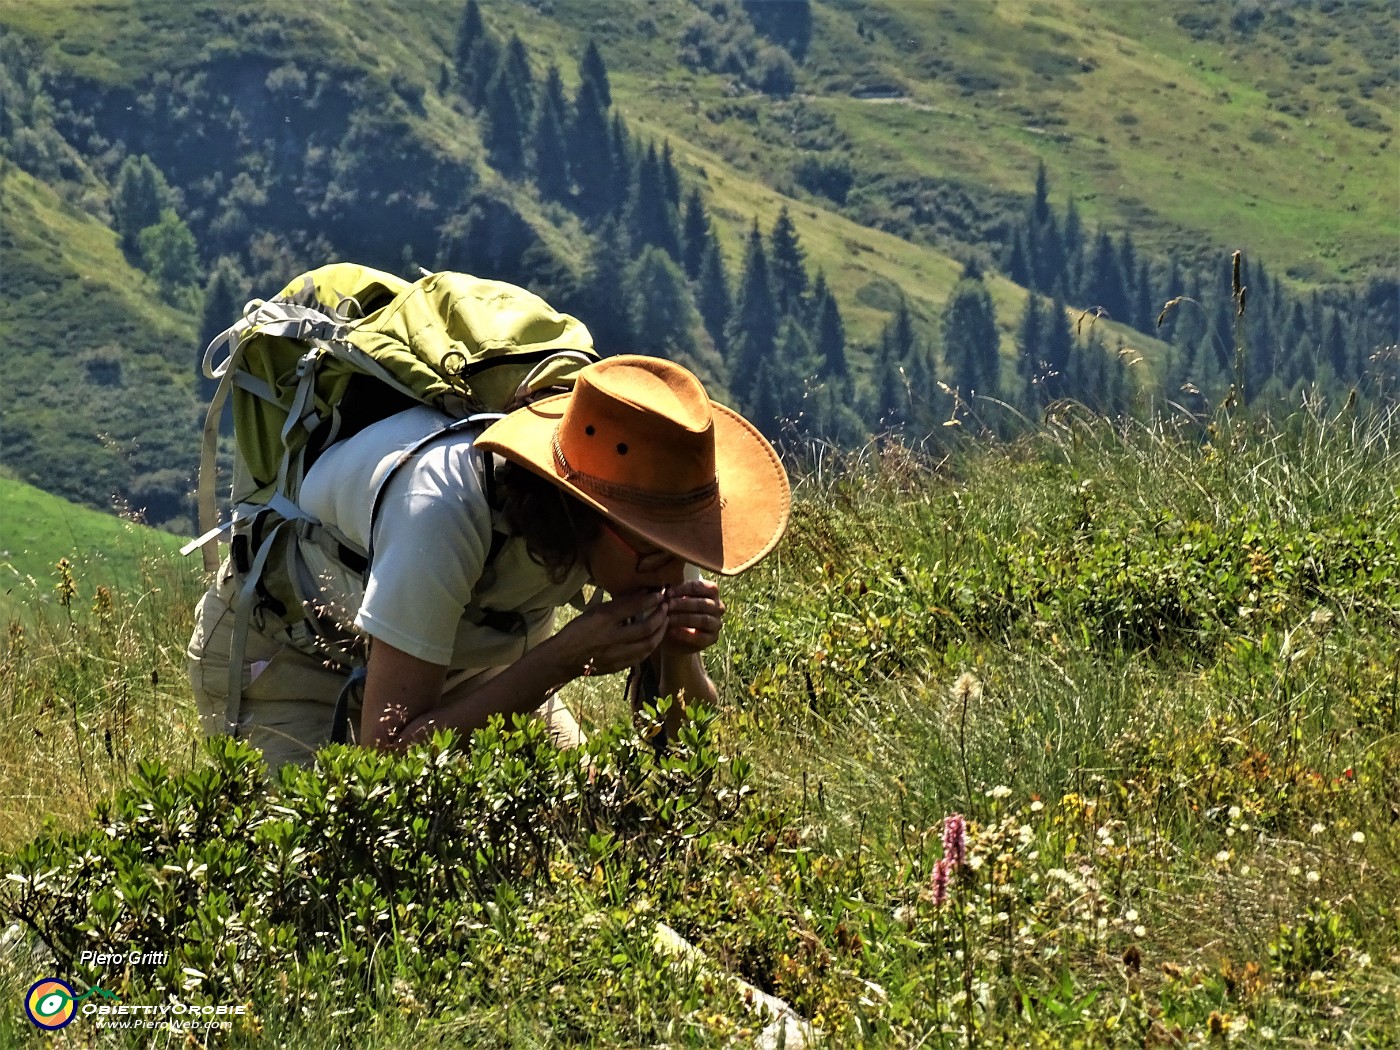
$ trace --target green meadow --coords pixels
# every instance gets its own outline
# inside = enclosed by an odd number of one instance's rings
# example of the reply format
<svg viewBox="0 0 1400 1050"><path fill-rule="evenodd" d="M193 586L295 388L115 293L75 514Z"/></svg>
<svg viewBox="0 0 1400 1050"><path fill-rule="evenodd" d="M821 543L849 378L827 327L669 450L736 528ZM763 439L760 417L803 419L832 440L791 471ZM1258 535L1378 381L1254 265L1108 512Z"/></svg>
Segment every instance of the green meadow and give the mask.
<svg viewBox="0 0 1400 1050"><path fill-rule="evenodd" d="M184 539L144 527L134 521L73 504L26 484L0 475L0 614L19 615L53 603L59 583L58 561L67 560L76 575L112 590L139 591L143 583L142 568L147 561L167 559L181 544Z"/></svg>
<svg viewBox="0 0 1400 1050"><path fill-rule="evenodd" d="M1400 803L1394 771L1400 756L1400 470L1395 416L1332 411L1269 423L1219 415L1207 424L1114 425L1070 415L1013 444L955 446L937 461L892 443L796 470L793 526L776 556L728 586L729 626L711 658L722 700L659 756L627 718L617 682L602 680L571 699L594 735L583 753L556 752L536 727L485 730L467 744L442 738L401 760L330 748L312 769L263 782L255 754L230 745L198 746L181 653L199 583L166 559L147 559L144 588L99 599L103 568L73 575L67 602L39 592L36 622L10 627L0 659L7 933L0 968L6 1042L144 1046L81 1017L57 1036L38 1036L16 1007L36 975L55 972L137 1003L243 1004L229 1030L192 1032L186 1046L775 1046L778 1033L754 988L790 1006L789 1045L842 1046L1391 1046L1400 1036ZM171 954L159 966L102 968L77 961L90 944Z"/></svg>

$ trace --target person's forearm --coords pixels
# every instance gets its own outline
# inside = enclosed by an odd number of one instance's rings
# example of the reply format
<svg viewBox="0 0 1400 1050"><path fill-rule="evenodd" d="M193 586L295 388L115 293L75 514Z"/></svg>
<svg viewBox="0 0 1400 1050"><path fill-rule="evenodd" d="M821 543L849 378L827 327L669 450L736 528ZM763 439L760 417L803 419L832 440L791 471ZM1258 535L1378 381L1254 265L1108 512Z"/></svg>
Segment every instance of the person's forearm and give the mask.
<svg viewBox="0 0 1400 1050"><path fill-rule="evenodd" d="M632 697L635 709L642 703L653 703L661 697L670 696L674 700L665 715L664 728L665 740L669 741L674 739L688 708L698 704L714 707L718 702L717 689L705 669L700 653L669 652L664 649L651 657L653 670L657 672L655 695Z"/></svg>
<svg viewBox="0 0 1400 1050"><path fill-rule="evenodd" d="M392 741L377 741L378 746L398 751L425 739L438 729L454 729L465 734L486 726L494 714L503 714L508 723L512 715L528 713L538 708L563 685L578 675L580 668L566 666L567 657L551 637L526 653L518 660L493 677L479 684L468 682L443 694L442 702L407 723Z"/></svg>

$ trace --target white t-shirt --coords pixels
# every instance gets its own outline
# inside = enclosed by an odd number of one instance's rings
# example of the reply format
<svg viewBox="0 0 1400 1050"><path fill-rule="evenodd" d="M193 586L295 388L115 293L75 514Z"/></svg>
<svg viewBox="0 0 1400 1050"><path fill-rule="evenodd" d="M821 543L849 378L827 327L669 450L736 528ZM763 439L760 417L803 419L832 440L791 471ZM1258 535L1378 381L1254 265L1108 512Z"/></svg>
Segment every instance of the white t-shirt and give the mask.
<svg viewBox="0 0 1400 1050"><path fill-rule="evenodd" d="M494 518L481 487L472 446L480 427L445 435L430 441L394 471L405 452L451 421L428 408L414 408L388 418L329 448L307 472L298 501L303 509L373 555L366 585L315 544L303 544L303 556L319 584L327 611L335 618L420 659L458 671L505 667L551 631L555 610L576 595L588 576L577 566L562 583L552 583L546 570L530 558L523 538L512 535L487 567L493 528L507 532L504 522ZM522 630L503 630L463 618L468 606L521 615ZM374 494L392 471L379 502L370 539Z"/></svg>

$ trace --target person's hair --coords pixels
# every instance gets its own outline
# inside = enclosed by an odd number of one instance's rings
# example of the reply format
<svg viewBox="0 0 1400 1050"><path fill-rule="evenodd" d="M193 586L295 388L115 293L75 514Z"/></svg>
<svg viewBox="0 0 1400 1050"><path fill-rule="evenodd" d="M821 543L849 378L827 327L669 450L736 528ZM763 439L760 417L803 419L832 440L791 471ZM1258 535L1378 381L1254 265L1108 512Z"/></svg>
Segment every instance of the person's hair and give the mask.
<svg viewBox="0 0 1400 1050"><path fill-rule="evenodd" d="M546 569L552 582L561 583L581 560L585 550L601 533L601 516L557 486L524 467L507 460L496 464L495 476L503 516L510 529L524 538L530 558Z"/></svg>

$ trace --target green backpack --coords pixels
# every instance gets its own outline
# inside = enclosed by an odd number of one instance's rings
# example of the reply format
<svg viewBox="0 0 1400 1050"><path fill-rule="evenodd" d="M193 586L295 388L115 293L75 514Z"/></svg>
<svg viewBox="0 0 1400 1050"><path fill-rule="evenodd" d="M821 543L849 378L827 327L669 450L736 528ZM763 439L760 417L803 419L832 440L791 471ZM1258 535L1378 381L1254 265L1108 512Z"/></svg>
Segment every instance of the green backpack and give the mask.
<svg viewBox="0 0 1400 1050"><path fill-rule="evenodd" d="M426 274L414 283L359 264L335 263L294 278L274 299L250 301L242 318L211 343L204 356L204 375L220 380L206 415L198 487L199 537L185 546L184 554L202 548L207 572L218 568L217 538L232 529L231 545L244 581L237 600L228 707L231 731L236 726L247 625L256 605L272 606L292 627L291 645L323 645L324 625L312 622L291 554L293 536L328 543L352 569L368 555L309 517L296 503L305 473L320 452L377 420L422 403L457 421L423 438L423 445L448 430L481 425L542 394L570 388L579 370L598 359L586 326L522 287L454 272ZM235 447L231 519L218 526L215 492L220 418L231 396ZM216 364L216 356L227 345L227 357Z"/></svg>

